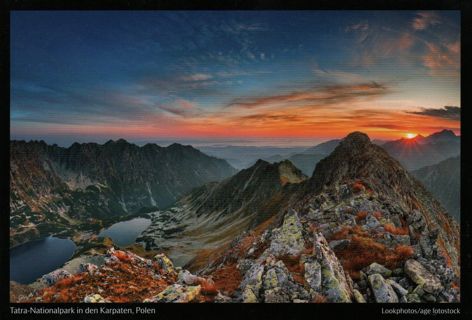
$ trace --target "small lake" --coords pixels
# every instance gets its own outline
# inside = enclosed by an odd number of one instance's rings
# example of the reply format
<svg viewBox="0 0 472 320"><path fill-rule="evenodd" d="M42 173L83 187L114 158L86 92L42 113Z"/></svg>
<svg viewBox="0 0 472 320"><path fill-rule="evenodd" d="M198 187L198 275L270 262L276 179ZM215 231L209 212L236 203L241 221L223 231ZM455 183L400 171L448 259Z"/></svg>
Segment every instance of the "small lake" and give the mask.
<svg viewBox="0 0 472 320"><path fill-rule="evenodd" d="M74 242L68 239L62 239L50 236L39 240L34 240L10 249L10 279L23 284L28 284L33 282L41 276L61 267L67 261L72 257L76 248Z"/></svg>
<svg viewBox="0 0 472 320"><path fill-rule="evenodd" d="M99 235L101 237L110 237L116 245L121 247L129 245L135 243L137 237L146 229L150 226L152 220L145 218L136 218L126 221L119 222L112 225L108 228L100 232Z"/></svg>

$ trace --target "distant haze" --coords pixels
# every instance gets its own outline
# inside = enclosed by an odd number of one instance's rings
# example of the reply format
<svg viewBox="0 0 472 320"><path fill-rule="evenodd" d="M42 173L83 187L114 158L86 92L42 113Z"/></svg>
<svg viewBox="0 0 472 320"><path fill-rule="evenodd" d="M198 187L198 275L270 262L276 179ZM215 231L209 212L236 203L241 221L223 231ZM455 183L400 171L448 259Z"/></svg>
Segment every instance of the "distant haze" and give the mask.
<svg viewBox="0 0 472 320"><path fill-rule="evenodd" d="M168 139L155 139L151 138L143 139L136 138L126 139L125 140L138 145L144 145L148 143L153 143L162 146L167 146L173 143L177 143L185 145L191 145L195 147L213 147L236 146L265 147L278 147L282 148L291 147L311 147L327 140L326 138L273 138L221 139L184 139L180 138ZM11 140L43 140L49 144L56 144L63 147L67 147L75 142L84 143L93 142L102 144L110 140L116 140L123 137L100 138L87 136L34 136L12 135Z"/></svg>

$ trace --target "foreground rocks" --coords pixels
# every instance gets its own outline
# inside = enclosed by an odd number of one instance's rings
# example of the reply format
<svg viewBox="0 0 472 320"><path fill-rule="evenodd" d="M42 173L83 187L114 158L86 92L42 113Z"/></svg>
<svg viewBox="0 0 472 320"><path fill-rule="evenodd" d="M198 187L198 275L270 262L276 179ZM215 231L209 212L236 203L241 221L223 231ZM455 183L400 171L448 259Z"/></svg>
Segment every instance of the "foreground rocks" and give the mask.
<svg viewBox="0 0 472 320"><path fill-rule="evenodd" d="M198 277L185 270L174 267L172 261L163 254L156 255L153 259L145 259L129 251L117 250L112 247L104 254L98 256L102 258L104 263L100 265L89 263L81 264L76 273L70 273L60 268L42 278L44 285L29 291L23 290L27 295L18 296L15 302L83 302L90 303L123 302L202 302L210 300L218 293L211 289L211 281L202 277ZM178 283L178 276L179 272L187 275L182 283ZM190 278L195 280L193 285L187 284Z"/></svg>

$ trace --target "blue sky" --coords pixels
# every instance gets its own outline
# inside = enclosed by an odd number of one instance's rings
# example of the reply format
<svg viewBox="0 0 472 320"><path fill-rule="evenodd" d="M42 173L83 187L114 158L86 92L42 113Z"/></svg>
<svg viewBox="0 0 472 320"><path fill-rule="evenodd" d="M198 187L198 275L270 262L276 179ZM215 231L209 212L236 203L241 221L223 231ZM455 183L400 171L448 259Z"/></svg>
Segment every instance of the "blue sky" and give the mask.
<svg viewBox="0 0 472 320"><path fill-rule="evenodd" d="M353 130L365 131L373 137L390 138L412 131L425 134L447 127L460 133L460 15L458 11L351 11L218 11L206 12L154 11L52 12L17 11L11 17L11 138L42 138L50 142L97 141L120 137L130 139L200 139L327 138L342 136Z"/></svg>

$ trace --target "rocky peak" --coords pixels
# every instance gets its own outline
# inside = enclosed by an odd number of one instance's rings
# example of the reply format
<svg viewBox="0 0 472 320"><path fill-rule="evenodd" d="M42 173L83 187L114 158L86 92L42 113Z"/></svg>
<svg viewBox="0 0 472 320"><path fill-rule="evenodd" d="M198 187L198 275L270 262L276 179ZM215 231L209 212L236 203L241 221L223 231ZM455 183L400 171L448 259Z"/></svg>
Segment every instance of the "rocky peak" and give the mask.
<svg viewBox="0 0 472 320"><path fill-rule="evenodd" d="M307 185L309 191L319 191L326 187L333 186L359 179L368 180L371 184L376 185L380 188L387 188L397 184L402 184L409 183L410 178L407 173L398 162L389 156L387 152L380 147L372 143L366 134L359 132L353 132L347 136L333 152L327 157L319 162L316 167L313 175ZM384 183L387 181L391 183Z"/></svg>
<svg viewBox="0 0 472 320"><path fill-rule="evenodd" d="M364 133L357 131L349 134L344 138L340 144L342 147L347 148L364 148L368 147L371 143L370 138Z"/></svg>
<svg viewBox="0 0 472 320"><path fill-rule="evenodd" d="M305 180L306 176L288 160L285 160L278 163L277 164L281 183L284 185L287 183L299 183Z"/></svg>

